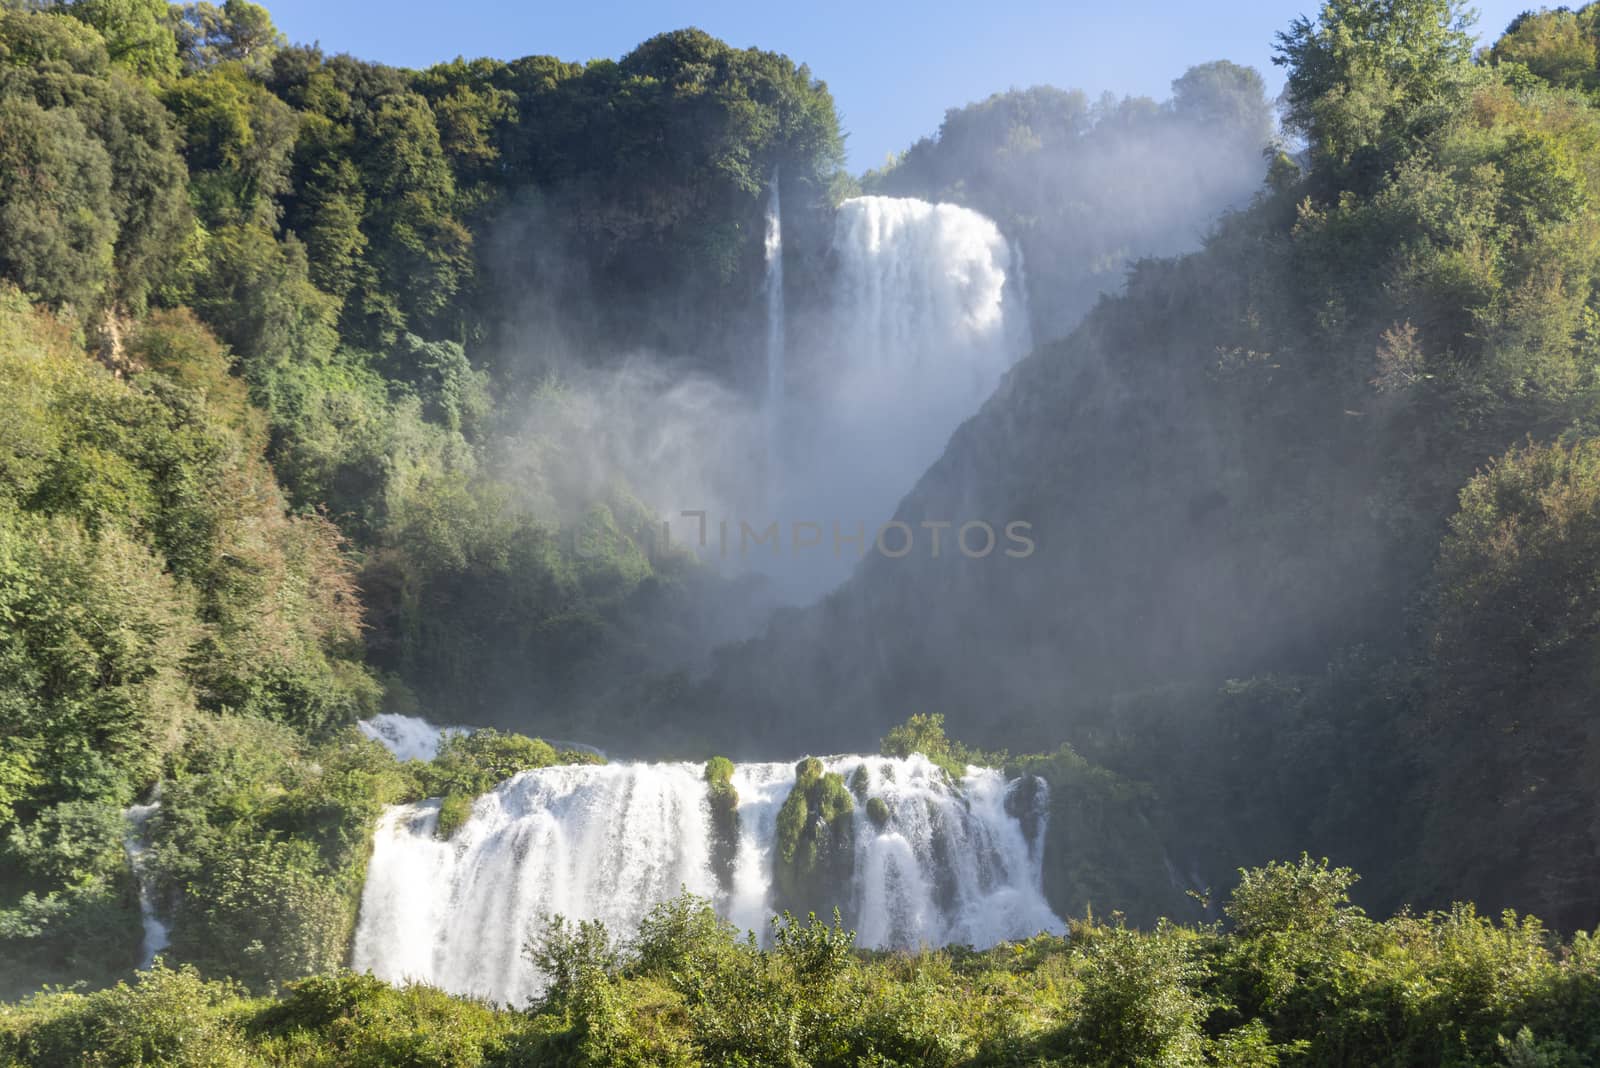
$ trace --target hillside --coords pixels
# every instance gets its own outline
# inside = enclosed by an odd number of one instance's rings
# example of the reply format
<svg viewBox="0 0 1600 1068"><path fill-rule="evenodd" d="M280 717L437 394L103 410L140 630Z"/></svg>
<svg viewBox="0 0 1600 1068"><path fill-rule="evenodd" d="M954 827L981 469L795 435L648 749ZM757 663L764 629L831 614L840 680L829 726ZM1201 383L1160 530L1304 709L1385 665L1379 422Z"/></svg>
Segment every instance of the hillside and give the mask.
<svg viewBox="0 0 1600 1068"><path fill-rule="evenodd" d="M1233 868L1306 846L1365 869L1375 905L1435 904L1465 888L1488 908L1520 902L1566 925L1594 923L1593 732L1586 724L1586 667L1595 651L1590 463L1596 380L1592 335L1600 252L1591 191L1600 177L1600 117L1589 94L1551 69L1556 30L1594 36L1592 11L1531 16L1477 60L1443 6L1407 8L1407 29L1379 22L1347 41L1327 21L1368 11L1337 5L1284 36L1291 129L1308 139L1307 167L1280 155L1254 205L1221 219L1199 253L1132 265L1124 294L1103 299L1077 330L1023 360L898 508L903 523L1029 522L1036 550L1024 558L925 549L898 560L870 553L847 586L812 609L779 617L765 636L728 651L693 701L724 708L792 746L860 745L911 711L943 713L954 733L984 745L1043 746L1066 739L1087 756L1153 789L1152 812L1179 867L1203 889Z"/></svg>

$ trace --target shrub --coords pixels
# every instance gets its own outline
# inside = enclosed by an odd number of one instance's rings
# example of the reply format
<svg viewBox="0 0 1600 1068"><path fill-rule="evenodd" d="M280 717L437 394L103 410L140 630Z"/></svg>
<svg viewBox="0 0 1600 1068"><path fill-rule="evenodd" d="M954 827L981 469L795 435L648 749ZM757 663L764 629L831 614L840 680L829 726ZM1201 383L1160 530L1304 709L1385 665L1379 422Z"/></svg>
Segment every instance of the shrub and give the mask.
<svg viewBox="0 0 1600 1068"><path fill-rule="evenodd" d="M445 795L441 800L434 832L435 836L443 840L448 840L471 816L474 806L474 798L457 792L452 792Z"/></svg>

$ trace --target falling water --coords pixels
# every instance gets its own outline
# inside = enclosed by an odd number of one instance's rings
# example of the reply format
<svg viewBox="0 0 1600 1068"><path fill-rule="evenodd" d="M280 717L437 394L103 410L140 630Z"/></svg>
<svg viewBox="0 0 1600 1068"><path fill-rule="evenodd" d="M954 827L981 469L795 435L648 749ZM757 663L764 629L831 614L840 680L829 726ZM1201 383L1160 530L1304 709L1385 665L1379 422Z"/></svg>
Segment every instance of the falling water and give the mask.
<svg viewBox="0 0 1600 1068"><path fill-rule="evenodd" d="M953 430L974 414L1030 343L1020 258L995 224L983 215L958 205L874 196L846 200L838 207L832 244L835 267L825 321L790 375L789 392L807 391L804 405L791 399L785 411L786 474L778 517L785 523L805 521L852 532L864 524L869 545L873 534L942 452ZM847 576L858 555L816 552L805 565L780 568L776 576L787 593L800 600L826 591ZM974 517L937 517L958 522Z"/></svg>
<svg viewBox="0 0 1600 1068"><path fill-rule="evenodd" d="M169 929L157 914L150 878L146 868L148 845L146 830L148 821L160 808L160 800L154 798L148 804L130 806L122 813L128 825L128 832L124 837L124 848L137 886L143 933L139 967L147 969L153 965L156 955L168 945Z"/></svg>
<svg viewBox="0 0 1600 1068"><path fill-rule="evenodd" d="M452 734L465 733L462 728L439 727L421 718L392 713L383 713L369 719L360 721L357 725L365 736L380 742L399 760L432 760L443 740Z"/></svg>
<svg viewBox="0 0 1600 1068"><path fill-rule="evenodd" d="M738 764L730 781L737 792L739 835L726 911L727 918L741 929L764 935L774 911L772 896L773 856L777 816L795 781L795 766L787 763Z"/></svg>
<svg viewBox="0 0 1600 1068"><path fill-rule="evenodd" d="M712 823L702 765L677 763L558 767L523 773L477 800L471 816L447 842L436 838L437 801L390 808L377 828L352 963L391 981L422 980L456 992L518 1005L539 992L543 980L520 950L531 928L546 914L602 920L614 934L630 935L649 908L687 889L712 901L738 927L764 933L774 909L773 872L776 817L796 778L793 764L740 765L731 780L738 792L739 839L726 892L714 872ZM956 784L924 758L839 757L826 762L848 780L863 768L869 796L882 798L891 817L880 831L858 803L855 816L855 879L838 894L865 947L904 947L955 942L982 945L1063 927L1046 902L1040 884L1041 841L1028 841L1018 820L1005 812L1005 795L1015 786L994 770L973 768Z"/></svg>
<svg viewBox="0 0 1600 1068"><path fill-rule="evenodd" d="M768 440L768 487L775 487L780 476L782 420L784 394L785 314L783 283L783 249L779 175L775 169L769 189L765 234L765 248L767 312L766 368L767 372L766 413Z"/></svg>
<svg viewBox="0 0 1600 1068"><path fill-rule="evenodd" d="M1044 899L1041 884L1042 820L1037 840L1028 841L1019 820L1006 813L1006 795L1014 785L994 770L969 768L958 792L951 789L942 770L921 756L903 760L878 757L848 758L829 763L849 782L859 767L867 773L866 796L883 798L890 816L881 832L872 825L863 805L855 807L856 852L852 907L861 944L877 947L959 944L985 946L1063 926Z"/></svg>

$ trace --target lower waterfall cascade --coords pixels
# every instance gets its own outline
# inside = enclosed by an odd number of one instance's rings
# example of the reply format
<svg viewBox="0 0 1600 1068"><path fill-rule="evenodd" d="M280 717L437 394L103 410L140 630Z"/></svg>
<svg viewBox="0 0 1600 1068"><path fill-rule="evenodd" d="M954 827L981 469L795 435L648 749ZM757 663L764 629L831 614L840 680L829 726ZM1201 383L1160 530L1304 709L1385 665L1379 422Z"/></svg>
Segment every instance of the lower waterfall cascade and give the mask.
<svg viewBox="0 0 1600 1068"><path fill-rule="evenodd" d="M352 955L352 967L394 982L417 981L506 1004L523 1005L542 991L543 979L521 949L543 917L601 920L614 935L629 938L649 909L685 890L708 899L736 926L764 937L776 909L774 878L778 815L797 777L794 763L738 764L730 781L738 792L738 841L729 872L715 872L713 823L702 763L621 763L554 767L521 773L478 798L469 819L446 841L435 836L440 802L431 800L386 809L376 829ZM911 948L952 944L983 946L1065 928L1041 891L1042 819L1034 821L1031 838L1006 802L1024 780L1007 780L995 769L973 767L957 782L925 757L839 756L822 762L865 796L882 800L878 822L859 801L852 815L854 876L836 900L864 948ZM1043 804L1043 782L1031 779L1034 804Z"/></svg>

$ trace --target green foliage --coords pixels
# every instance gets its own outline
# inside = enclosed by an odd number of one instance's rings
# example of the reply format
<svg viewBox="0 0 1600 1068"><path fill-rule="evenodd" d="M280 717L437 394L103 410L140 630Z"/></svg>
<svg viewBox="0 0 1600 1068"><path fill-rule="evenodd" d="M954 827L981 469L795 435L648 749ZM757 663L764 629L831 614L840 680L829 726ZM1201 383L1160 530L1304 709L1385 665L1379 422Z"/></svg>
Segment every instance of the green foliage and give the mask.
<svg viewBox="0 0 1600 1068"><path fill-rule="evenodd" d="M1236 930L1247 939L1269 933L1319 933L1346 916L1359 914L1349 912L1349 889L1358 879L1349 869L1329 867L1326 859L1316 862L1303 855L1296 864L1273 862L1262 868L1244 871L1225 909Z"/></svg>
<svg viewBox="0 0 1600 1068"><path fill-rule="evenodd" d="M738 792L731 782L734 766L726 757L714 756L706 763L704 776L708 786L708 802L711 810L713 838L712 847L712 859L713 867L726 888L730 888L739 839Z"/></svg>
<svg viewBox="0 0 1600 1068"><path fill-rule="evenodd" d="M1427 842L1439 883L1469 887L1490 906L1510 906L1519 866L1535 864L1548 878L1532 890L1530 903L1560 921L1588 914L1579 886L1593 852L1577 838L1590 760L1585 695L1591 685L1597 604L1591 576L1600 552L1600 448L1593 439L1548 446L1528 444L1505 453L1468 483L1441 547L1436 575L1438 598L1430 645L1432 685L1425 716L1433 788L1428 797Z"/></svg>
<svg viewBox="0 0 1600 1068"><path fill-rule="evenodd" d="M163 282L189 224L182 164L168 117L150 91L111 68L102 39L82 22L64 15L0 10L0 194L0 276L53 304L70 304L85 319L114 301L141 311L149 294ZM150 13L143 0L101 5L73 4L71 10L125 10L136 22Z"/></svg>
<svg viewBox="0 0 1600 1068"><path fill-rule="evenodd" d="M142 77L155 80L171 77L178 72L178 44L171 25L166 0L75 0L61 7L64 11L94 27L104 40L110 61Z"/></svg>
<svg viewBox="0 0 1600 1068"><path fill-rule="evenodd" d="M13 1063L44 1066L96 1063L124 1065L162 1064L182 1068L228 1068L260 1063L249 1054L232 1017L240 1003L236 989L226 982L207 982L192 968L171 969L158 965L154 970L140 973L135 984L124 983L87 995L66 992L41 994L9 1011L0 1035L0 1053Z"/></svg>
<svg viewBox="0 0 1600 1068"><path fill-rule="evenodd" d="M422 1068L463 1068L506 1063L502 1053L518 1029L518 1017L483 1004L450 997L435 989L413 986L397 989L368 975L338 973L292 982L283 1001L256 1009L248 1021L251 1042L264 1062L320 1068L380 1068L401 1063Z"/></svg>
<svg viewBox="0 0 1600 1068"><path fill-rule="evenodd" d="M245 383L231 372L231 355L187 309L155 311L138 323L126 340L128 361L132 366L160 374L184 389L199 394L208 411L249 446L262 451L268 442L265 414L251 403Z"/></svg>
<svg viewBox="0 0 1600 1068"><path fill-rule="evenodd" d="M1597 77L1595 7L1587 4L1579 13L1566 8L1529 10L1514 20L1489 51L1489 59L1498 64L1515 63L1525 67L1531 74L1553 85L1565 88L1593 89L1600 81Z"/></svg>
<svg viewBox="0 0 1600 1068"><path fill-rule="evenodd" d="M730 781L735 769L733 762L724 756L714 756L706 762L704 774L706 782L714 787L719 786L730 785Z"/></svg>
<svg viewBox="0 0 1600 1068"><path fill-rule="evenodd" d="M1074 1062L1092 1065L1177 1066L1205 1064L1206 1041L1201 1027L1212 1005L1200 990L1205 968L1198 958L1198 942L1190 932L1164 925L1145 935L1119 925L1111 927L1082 926L1073 933L1083 952L1075 977L1082 986L1075 1014L1058 1039Z"/></svg>
<svg viewBox="0 0 1600 1068"><path fill-rule="evenodd" d="M473 798L521 772L563 763L593 763L601 760L591 754L566 752L560 753L541 740L487 728L464 734L452 734L444 739L434 760L416 772L425 794L432 796L458 794Z"/></svg>
<svg viewBox="0 0 1600 1068"><path fill-rule="evenodd" d="M921 754L938 766L953 780L959 781L965 776L969 765L1003 766L1008 758L1004 752L988 753L968 747L962 743L948 738L944 730L944 715L913 714L904 723L890 729L880 742L880 753L885 756L902 757Z"/></svg>
<svg viewBox="0 0 1600 1068"><path fill-rule="evenodd" d="M882 830L888 825L891 815L887 805L882 798L874 796L869 798L866 803L866 813L876 828Z"/></svg>
<svg viewBox="0 0 1600 1068"><path fill-rule="evenodd" d="M854 866L854 798L839 773L826 771L821 761L810 756L797 764L795 783L779 811L776 822L775 871L778 899L786 908L835 902L849 883Z"/></svg>
<svg viewBox="0 0 1600 1068"><path fill-rule="evenodd" d="M1472 42L1469 30L1476 14L1454 0L1327 0L1314 20L1300 15L1279 36L1274 63L1287 68L1286 123L1291 129L1306 135L1318 154L1338 164L1347 163L1358 151L1411 136L1460 101L1456 95L1470 79Z"/></svg>
<svg viewBox="0 0 1600 1068"><path fill-rule="evenodd" d="M354 925L371 834L383 806L410 797L415 786L384 748L350 730L317 747L305 744L292 730L259 720L227 716L196 721L166 769L161 810L152 823L152 866L172 923L169 958L193 962L210 973L232 976L255 988L340 966Z"/></svg>
<svg viewBox="0 0 1600 1068"><path fill-rule="evenodd" d="M435 836L443 840L449 840L457 829L471 817L475 797L457 792L451 792L444 795L441 800L434 832Z"/></svg>
<svg viewBox="0 0 1600 1068"><path fill-rule="evenodd" d="M0 270L44 295L82 307L94 307L102 299L111 277L115 223L103 206L110 202L110 162L103 148L89 138L80 120L68 109L43 109L29 99L0 98L0 245Z"/></svg>
<svg viewBox="0 0 1600 1068"><path fill-rule="evenodd" d="M719 917L709 902L685 892L673 899L656 906L647 913L628 949L629 972L659 978L687 994L714 980L718 973L730 967L741 949L737 931L729 922Z"/></svg>
<svg viewBox="0 0 1600 1068"><path fill-rule="evenodd" d="M287 42L274 26L266 9L247 0L228 0L220 6L203 1L187 4L178 9L175 30L184 67L191 71L202 70L227 62L236 62L253 75L263 75L270 70L273 56Z"/></svg>
<svg viewBox="0 0 1600 1068"><path fill-rule="evenodd" d="M545 1007L564 1008L585 993L585 988L609 979L620 963L622 951L602 922L586 920L574 924L560 914L545 919L541 926L525 941L523 951L544 978L546 986L541 1002Z"/></svg>
<svg viewBox="0 0 1600 1068"><path fill-rule="evenodd" d="M1234 930L1162 924L1143 932L1121 923L1074 922L1067 937L1045 935L991 949L884 954L858 951L841 921L779 919L770 951L740 939L706 902L687 894L653 908L634 936L621 942L600 924L551 919L529 940L528 952L549 981L544 997L520 1012L340 971L288 983L278 999L244 1000L230 984L205 982L191 969L157 968L98 993L50 992L0 1009L0 1059L27 1068L48 1068L115 1058L112 1063L311 1066L408 1064L470 1068L517 1064L857 1064L940 1066L996 1064L1310 1066L1401 1064L1432 1068L1466 1064L1579 1065L1600 1054L1600 1032L1591 1007L1600 986L1600 954L1587 934L1560 941L1532 920L1481 918L1469 907L1373 922L1341 901L1350 874L1304 860L1242 873Z"/></svg>

